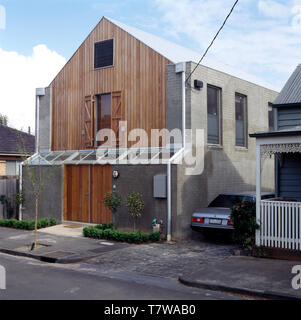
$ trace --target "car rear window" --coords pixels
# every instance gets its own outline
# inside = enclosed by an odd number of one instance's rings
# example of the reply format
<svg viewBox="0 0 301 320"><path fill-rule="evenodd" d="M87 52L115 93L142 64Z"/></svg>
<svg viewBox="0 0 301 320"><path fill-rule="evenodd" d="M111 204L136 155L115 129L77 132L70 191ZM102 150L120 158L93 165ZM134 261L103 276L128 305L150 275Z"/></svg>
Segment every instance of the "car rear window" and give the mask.
<svg viewBox="0 0 301 320"><path fill-rule="evenodd" d="M211 207L216 207L231 208L236 204L240 203L245 200L243 199L245 198L244 196L234 195L220 195L208 206Z"/></svg>

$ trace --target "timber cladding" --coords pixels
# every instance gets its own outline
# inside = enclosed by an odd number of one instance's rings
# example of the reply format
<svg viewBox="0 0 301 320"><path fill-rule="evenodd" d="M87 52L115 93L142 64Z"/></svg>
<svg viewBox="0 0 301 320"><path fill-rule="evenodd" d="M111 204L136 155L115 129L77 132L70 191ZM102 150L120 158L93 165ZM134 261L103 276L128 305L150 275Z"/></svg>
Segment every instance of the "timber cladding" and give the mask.
<svg viewBox="0 0 301 320"><path fill-rule="evenodd" d="M128 131L138 128L145 129L150 138L151 129L161 129L166 128L166 65L171 62L108 20L103 18L51 84L52 92L52 150L83 150L87 148L87 138L85 132L87 124L83 110L88 97L94 97L98 95L118 92L122 93L123 111L123 120L128 121ZM114 38L114 63L113 67L94 69L94 43ZM112 125L116 128L116 122Z"/></svg>
<svg viewBox="0 0 301 320"><path fill-rule="evenodd" d="M112 189L112 167L108 165L104 166L96 165L97 166L85 165L74 166L70 165L65 167L64 190L64 220L69 221L98 224L105 223L110 223L112 220L112 213L104 205L102 201L106 192L110 192Z"/></svg>

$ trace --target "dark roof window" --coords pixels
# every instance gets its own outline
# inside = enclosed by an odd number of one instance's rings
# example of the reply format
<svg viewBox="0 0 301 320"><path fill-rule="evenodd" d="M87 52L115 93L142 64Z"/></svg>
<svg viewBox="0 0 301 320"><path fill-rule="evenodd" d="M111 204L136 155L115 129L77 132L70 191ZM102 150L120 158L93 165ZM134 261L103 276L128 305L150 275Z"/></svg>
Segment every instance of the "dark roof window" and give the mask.
<svg viewBox="0 0 301 320"><path fill-rule="evenodd" d="M112 38L111 40L107 40L95 43L94 54L94 68L97 69L102 68L109 67L113 66L114 62L114 54L113 50L114 45L114 41Z"/></svg>

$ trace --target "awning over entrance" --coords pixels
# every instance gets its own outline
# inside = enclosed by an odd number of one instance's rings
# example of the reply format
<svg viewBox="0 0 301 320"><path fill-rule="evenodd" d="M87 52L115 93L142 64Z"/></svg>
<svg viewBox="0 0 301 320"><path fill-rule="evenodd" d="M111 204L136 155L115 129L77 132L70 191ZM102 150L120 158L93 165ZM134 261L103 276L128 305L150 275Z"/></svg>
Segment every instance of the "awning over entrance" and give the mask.
<svg viewBox="0 0 301 320"><path fill-rule="evenodd" d="M93 150L71 151L53 151L37 153L24 162L25 164L33 166L62 165L83 165L87 164L94 165L98 164L101 165L118 165L127 164L131 165L144 164L167 164L170 159L181 149L175 149L171 150L167 148L131 148L129 149L101 149Z"/></svg>

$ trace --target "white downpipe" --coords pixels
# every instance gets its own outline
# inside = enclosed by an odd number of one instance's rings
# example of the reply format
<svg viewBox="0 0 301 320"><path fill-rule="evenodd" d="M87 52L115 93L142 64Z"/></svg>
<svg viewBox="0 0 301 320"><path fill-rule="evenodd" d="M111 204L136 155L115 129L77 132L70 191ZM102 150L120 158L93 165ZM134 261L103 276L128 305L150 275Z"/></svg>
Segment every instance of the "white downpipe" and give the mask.
<svg viewBox="0 0 301 320"><path fill-rule="evenodd" d="M36 120L35 118L36 125L35 132L36 146L35 151L36 149L36 153L38 153L39 141L39 118L40 102L40 96L38 95L36 95Z"/></svg>
<svg viewBox="0 0 301 320"><path fill-rule="evenodd" d="M186 147L186 72L185 67L183 67L184 71L182 73L182 146L184 150Z"/></svg>
<svg viewBox="0 0 301 320"><path fill-rule="evenodd" d="M182 63L182 71L181 69L182 77L182 149L177 152L171 159L169 159L167 166L167 212L167 241L171 241L172 237L172 191L171 193L172 185L172 174L171 170L172 164L176 159L184 153L186 145L186 72L185 67L186 67L185 63Z"/></svg>

